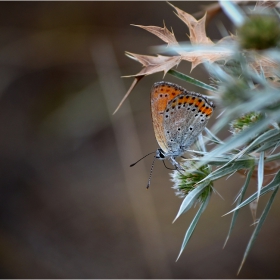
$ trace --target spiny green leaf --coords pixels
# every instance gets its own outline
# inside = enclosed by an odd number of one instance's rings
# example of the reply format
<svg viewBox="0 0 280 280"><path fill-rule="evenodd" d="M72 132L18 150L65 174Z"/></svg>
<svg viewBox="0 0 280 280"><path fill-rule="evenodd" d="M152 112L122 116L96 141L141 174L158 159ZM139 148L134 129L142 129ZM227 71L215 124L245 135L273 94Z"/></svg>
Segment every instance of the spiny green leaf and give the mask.
<svg viewBox="0 0 280 280"><path fill-rule="evenodd" d="M239 205L243 199L246 191L251 179L252 174L254 170L254 168L251 168L247 174L247 176L244 184L242 188L242 190L239 196L237 203L237 205ZM224 248L229 238L235 224L235 222L237 218L239 210L236 210L233 214L229 230L228 234L225 241L224 246Z"/></svg>
<svg viewBox="0 0 280 280"><path fill-rule="evenodd" d="M278 111L279 113L279 108L272 108L272 104L279 104L280 98L279 90L271 88L269 89L259 90L256 94L255 90L250 90L244 91L244 95L246 93L248 101L241 100L239 104L234 104L234 106L228 106L223 115L223 117L218 120L211 129L214 134L216 134L223 128L231 121L237 117L251 112L253 107L255 111L261 111L270 113L265 117L267 124L266 126L270 125L273 121L278 121L280 117ZM250 128L254 126L254 129L249 130L249 128L247 130L249 134L250 131L249 139L261 132L265 127L261 129L256 129L257 126L252 125ZM261 121L255 123L261 124Z"/></svg>
<svg viewBox="0 0 280 280"><path fill-rule="evenodd" d="M215 149L210 152L202 158L199 164L199 166L208 163L214 157L219 156L236 148L243 145L251 139L251 135L254 135L263 131L265 127L267 127L270 122L272 122L267 118L265 118L253 124L252 126L238 134L233 136L229 139L222 145L219 146Z"/></svg>
<svg viewBox="0 0 280 280"><path fill-rule="evenodd" d="M275 197L279 189L279 185L274 191L271 196L261 216L253 233L248 244L246 249L240 266L237 274L239 274L240 271L254 243L266 218L271 207Z"/></svg>
<svg viewBox="0 0 280 280"><path fill-rule="evenodd" d="M202 203L199 209L191 223L187 231L183 240L179 254L176 260L177 262L178 260L186 246L197 224L200 217L207 206L209 202L210 198L210 193L208 197L203 203Z"/></svg>
<svg viewBox="0 0 280 280"><path fill-rule="evenodd" d="M259 199L260 193L262 187L264 175L264 152L261 152L260 154L258 168L258 194L257 199Z"/></svg>
<svg viewBox="0 0 280 280"><path fill-rule="evenodd" d="M278 153L267 157L265 160L265 162L268 162L280 159L280 153Z"/></svg>
<svg viewBox="0 0 280 280"><path fill-rule="evenodd" d="M209 184L209 181L204 181L204 182L198 185L197 186L196 188L189 192L182 202L178 212L174 220L173 219L173 223L176 221L179 216L189 210L192 206L197 200L198 197L206 186Z"/></svg>
<svg viewBox="0 0 280 280"><path fill-rule="evenodd" d="M278 139L279 140L272 139L274 140L271 140L267 142L266 142L261 146L257 149L254 151L257 153L263 151L265 151L271 148L277 148L280 144L280 140Z"/></svg>
<svg viewBox="0 0 280 280"><path fill-rule="evenodd" d="M205 126L205 130L208 135L212 141L219 144L223 144L224 142L221 140L215 135L206 127Z"/></svg>
<svg viewBox="0 0 280 280"><path fill-rule="evenodd" d="M201 133L200 133L198 137L198 141L196 141L196 145L198 149L199 150L205 153L207 152L204 141L203 142L203 137Z"/></svg>
<svg viewBox="0 0 280 280"><path fill-rule="evenodd" d="M175 70L171 69L167 72L167 73L184 81L194 85L202 88L206 90L214 91L218 90L217 89L211 86L193 78L187 75Z"/></svg>
<svg viewBox="0 0 280 280"><path fill-rule="evenodd" d="M251 143L238 154L236 155L238 156L242 155L246 152L248 152L248 153L256 148L260 144L270 140L275 137L279 138L280 134L280 131L276 129L274 129L263 133L263 134L259 136Z"/></svg>
<svg viewBox="0 0 280 280"><path fill-rule="evenodd" d="M280 182L280 171L278 171L274 178L272 182L271 182L266 186L262 188L260 192L260 196L261 196L273 190L277 187L279 186ZM223 216L227 215L247 205L256 199L257 199L258 195L258 192L256 192L248 198L237 206L237 207L225 214Z"/></svg>
<svg viewBox="0 0 280 280"><path fill-rule="evenodd" d="M233 155L223 155L223 157L215 157L211 159L208 163L210 165L217 166L226 165L230 165L233 163L228 163L232 161L237 162L245 162L246 167L247 166L247 162L249 167L251 163L253 166L253 162L256 159L251 156L244 155L240 158L235 159ZM201 160L201 158L191 158L193 159L188 159L189 161L193 161L200 162ZM250 160L250 164L249 162Z"/></svg>
<svg viewBox="0 0 280 280"><path fill-rule="evenodd" d="M227 73L218 65L213 63L205 62L204 65L207 70L210 74L218 79L223 83L234 83L234 78L232 77Z"/></svg>
<svg viewBox="0 0 280 280"><path fill-rule="evenodd" d="M247 17L246 16L243 11L239 8L240 7L233 2L229 1L221 1L219 2L222 8L225 13L231 20L236 26L241 26L245 21Z"/></svg>
<svg viewBox="0 0 280 280"><path fill-rule="evenodd" d="M255 165L255 160L253 159L247 159L249 160L240 161L236 161L232 162L229 166L224 165L224 166L214 171L202 180L199 182L203 182L205 180L209 180L213 181L235 172L238 170L243 169L247 169Z"/></svg>

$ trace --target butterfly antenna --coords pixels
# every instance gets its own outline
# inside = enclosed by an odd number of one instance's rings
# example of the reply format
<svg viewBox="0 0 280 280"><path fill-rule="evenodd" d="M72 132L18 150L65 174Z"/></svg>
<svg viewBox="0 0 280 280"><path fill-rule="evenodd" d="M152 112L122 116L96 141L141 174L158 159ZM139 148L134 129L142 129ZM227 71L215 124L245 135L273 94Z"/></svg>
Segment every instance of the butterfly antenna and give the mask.
<svg viewBox="0 0 280 280"><path fill-rule="evenodd" d="M155 161L156 157L155 155L154 157L151 168L149 177L147 187L146 186L147 190L150 186L151 178L152 174Z"/></svg>
<svg viewBox="0 0 280 280"><path fill-rule="evenodd" d="M139 160L129 166L131 167L135 165L140 161L149 155L154 153L156 152L152 152L150 153L139 159Z"/></svg>

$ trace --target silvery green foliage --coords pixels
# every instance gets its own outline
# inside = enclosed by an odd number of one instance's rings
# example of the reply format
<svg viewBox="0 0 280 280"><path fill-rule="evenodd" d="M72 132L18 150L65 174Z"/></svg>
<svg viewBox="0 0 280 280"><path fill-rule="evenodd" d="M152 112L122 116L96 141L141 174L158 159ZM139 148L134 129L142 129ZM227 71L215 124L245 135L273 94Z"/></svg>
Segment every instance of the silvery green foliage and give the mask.
<svg viewBox="0 0 280 280"><path fill-rule="evenodd" d="M175 70L170 70L168 73L178 78L210 91L213 99L222 115L210 129L205 129L204 138L197 142L197 149L191 152L192 157L187 160L183 160L181 164L186 170L180 174L175 170L171 175L175 192L184 198L175 220L197 203L201 205L186 233L178 258L182 253L190 238L201 215L209 202L216 180L240 172L246 175L244 183L240 188L234 209L227 214L232 213L232 219L226 242L229 238L236 221L239 209L257 200L266 193L271 195L262 214L257 221L251 238L246 249L239 272L263 224L272 205L280 184L280 173L277 162L280 158L279 148L280 144L280 130L278 125L280 121L280 50L277 46L260 52L253 50L243 49L237 44L230 46L236 55L231 60L224 63L204 63L213 84L207 85ZM244 201L244 195L252 178L256 178L256 192ZM233 3L222 6L226 10L226 14L231 14L232 10L236 13L241 10ZM222 130L231 131L231 135L226 139L220 139L215 135ZM274 177L265 181L266 169L273 165ZM211 147L211 151L207 151L206 147ZM241 18L245 16L242 11ZM208 146L209 142L213 145Z"/></svg>

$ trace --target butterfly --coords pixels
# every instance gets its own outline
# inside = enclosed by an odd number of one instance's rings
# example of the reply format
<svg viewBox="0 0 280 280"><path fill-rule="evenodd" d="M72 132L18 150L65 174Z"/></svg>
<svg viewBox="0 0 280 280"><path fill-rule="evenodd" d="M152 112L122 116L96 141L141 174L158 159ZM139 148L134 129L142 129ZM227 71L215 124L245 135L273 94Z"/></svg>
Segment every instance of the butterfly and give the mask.
<svg viewBox="0 0 280 280"><path fill-rule="evenodd" d="M162 81L154 84L151 90L151 109L153 125L156 139L160 147L156 153L156 158L163 160L168 159L176 167L179 169L181 168L175 160L176 157L183 155L186 151L195 141L198 136L204 129L215 107L213 103L204 96L198 93L188 91L182 87L172 83Z"/></svg>
<svg viewBox="0 0 280 280"><path fill-rule="evenodd" d="M204 96L198 93L188 91L182 87L173 83L162 81L154 84L151 89L151 113L155 136L160 148L156 150L155 158L162 160L168 159L175 168L179 171L183 169L175 159L175 158L183 155L196 140L198 136L204 129L208 121L212 114L215 107L214 103L210 101ZM153 162L147 188L149 187L154 161Z"/></svg>

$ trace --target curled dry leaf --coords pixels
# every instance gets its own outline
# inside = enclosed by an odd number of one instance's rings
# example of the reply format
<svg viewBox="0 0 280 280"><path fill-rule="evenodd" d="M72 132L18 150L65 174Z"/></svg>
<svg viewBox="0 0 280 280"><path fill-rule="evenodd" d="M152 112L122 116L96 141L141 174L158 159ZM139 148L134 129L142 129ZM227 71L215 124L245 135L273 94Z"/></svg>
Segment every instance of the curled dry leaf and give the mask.
<svg viewBox="0 0 280 280"><path fill-rule="evenodd" d="M113 115L117 112L125 100L136 85L144 76L145 75L140 75L142 76L135 77L134 80L129 89L119 104L113 113Z"/></svg>
<svg viewBox="0 0 280 280"><path fill-rule="evenodd" d="M253 201L249 204L249 205L253 219L253 223L257 222L256 221L256 217L257 211L258 202L259 201L255 200Z"/></svg>
<svg viewBox="0 0 280 280"><path fill-rule="evenodd" d="M222 60L226 61L232 57L233 53L231 50L226 47L226 44L230 41L234 42L234 36L229 36L220 40L216 45L211 48L205 50L201 50L189 52L186 54L182 55L182 60L184 60L188 61L192 63L191 70L191 71L198 65L204 62L205 61L207 61L211 63Z"/></svg>
<svg viewBox="0 0 280 280"><path fill-rule="evenodd" d="M272 0L274 1L267 0L263 0L261 1L257 1L255 7L255 9L263 10L267 8L276 8L274 7L279 6L279 1Z"/></svg>
<svg viewBox="0 0 280 280"><path fill-rule="evenodd" d="M263 73L265 77L273 78L278 77L277 73L274 71L277 69L278 65L276 62L265 56L256 54L256 55L252 62L248 64L251 65L249 66L258 72L258 73L262 72Z"/></svg>
<svg viewBox="0 0 280 280"><path fill-rule="evenodd" d="M190 33L189 37L192 44L207 44L214 45L214 44L206 35L205 25L206 17L206 13L200 20L196 20L193 16L189 14L169 3L176 11L177 13L176 15L188 26Z"/></svg>
<svg viewBox="0 0 280 280"><path fill-rule="evenodd" d="M202 10L194 14L195 17L200 17L204 14L207 13L207 16L205 24L207 26L208 24L211 20L213 18L222 10L219 2L215 3L214 3L206 5L200 5L202 6Z"/></svg>
<svg viewBox="0 0 280 280"><path fill-rule="evenodd" d="M194 14L195 17L200 17L206 12L207 12L206 27L210 21L220 12L222 11L222 9L219 2L216 3L214 3L206 5L201 5L202 9L202 11L200 11ZM234 1L232 0L232 2L234 2L239 5L246 5L248 2L249 1L239 0Z"/></svg>
<svg viewBox="0 0 280 280"><path fill-rule="evenodd" d="M132 25L134 26L142 28L152 33L161 39L169 45L167 46L174 46L178 45L178 43L173 32L174 31L170 32L166 27L164 23L164 27L150 26L136 25Z"/></svg>
<svg viewBox="0 0 280 280"><path fill-rule="evenodd" d="M139 76L144 75L148 75L159 72L163 71L165 75L170 69L179 64L181 60L181 56L161 56L163 55L151 56L143 55L126 52L126 55L131 58L141 63L144 67L139 73L135 75L127 76L125 77Z"/></svg>
<svg viewBox="0 0 280 280"><path fill-rule="evenodd" d="M134 76L135 78L129 89L117 107L113 114L115 114L137 84L144 76L163 71L165 75L170 69L179 64L182 58L181 56L173 56L173 57L158 55L157 57L130 53L126 51L126 55L131 58L141 63L144 67L139 73L135 75L125 76L123 77L132 77Z"/></svg>

